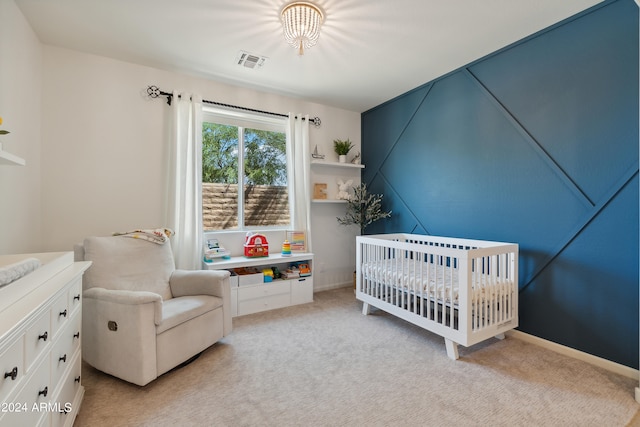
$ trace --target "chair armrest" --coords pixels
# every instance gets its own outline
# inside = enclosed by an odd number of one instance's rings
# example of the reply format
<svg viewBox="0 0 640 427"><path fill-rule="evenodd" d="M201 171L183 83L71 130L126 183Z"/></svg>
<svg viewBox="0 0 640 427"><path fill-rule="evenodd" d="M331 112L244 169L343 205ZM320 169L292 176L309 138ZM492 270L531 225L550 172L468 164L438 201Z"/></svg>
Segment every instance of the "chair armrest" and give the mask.
<svg viewBox="0 0 640 427"><path fill-rule="evenodd" d="M223 302L223 332L224 336L229 335L232 329L231 302L231 294L229 278L231 274L225 270L175 270L172 275L169 281L172 294L175 297L191 295L211 295L221 298Z"/></svg>
<svg viewBox="0 0 640 427"><path fill-rule="evenodd" d="M96 287L83 291L82 314L82 359L95 368L138 385L144 385L157 377L157 327L161 321L163 305L161 295L146 291L112 290Z"/></svg>
<svg viewBox="0 0 640 427"><path fill-rule="evenodd" d="M169 283L173 297L199 295L213 295L227 300L230 296L230 286L229 281L230 273L225 270L175 270L170 278Z"/></svg>
<svg viewBox="0 0 640 427"><path fill-rule="evenodd" d="M111 290L96 287L88 289L83 292L83 299L89 299L122 305L130 305L134 306L152 303L154 306L154 324L159 325L162 319L162 297L158 294L152 292L142 291L116 290Z"/></svg>

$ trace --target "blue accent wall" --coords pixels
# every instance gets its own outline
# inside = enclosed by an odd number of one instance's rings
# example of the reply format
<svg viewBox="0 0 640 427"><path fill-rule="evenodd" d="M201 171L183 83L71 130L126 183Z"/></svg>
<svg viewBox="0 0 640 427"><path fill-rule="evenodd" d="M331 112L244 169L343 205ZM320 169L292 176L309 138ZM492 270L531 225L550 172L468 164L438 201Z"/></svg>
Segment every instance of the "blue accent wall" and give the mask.
<svg viewBox="0 0 640 427"><path fill-rule="evenodd" d="M520 244L520 330L624 365L638 369L639 327L639 213L638 160L639 156L638 7L632 0L620 0L607 2L387 102L362 114L363 180L373 192L384 194L384 208L393 210L393 217L370 225L366 233L404 232L514 242Z"/></svg>

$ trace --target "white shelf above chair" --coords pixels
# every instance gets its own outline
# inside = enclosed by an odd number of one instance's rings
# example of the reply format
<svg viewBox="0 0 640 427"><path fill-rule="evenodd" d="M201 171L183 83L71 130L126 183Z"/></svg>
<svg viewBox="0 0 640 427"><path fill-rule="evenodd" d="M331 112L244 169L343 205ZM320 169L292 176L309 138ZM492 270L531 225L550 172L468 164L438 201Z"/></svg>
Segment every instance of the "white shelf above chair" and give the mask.
<svg viewBox="0 0 640 427"><path fill-rule="evenodd" d="M16 165L23 166L27 163L24 159L3 150L0 145L0 165Z"/></svg>

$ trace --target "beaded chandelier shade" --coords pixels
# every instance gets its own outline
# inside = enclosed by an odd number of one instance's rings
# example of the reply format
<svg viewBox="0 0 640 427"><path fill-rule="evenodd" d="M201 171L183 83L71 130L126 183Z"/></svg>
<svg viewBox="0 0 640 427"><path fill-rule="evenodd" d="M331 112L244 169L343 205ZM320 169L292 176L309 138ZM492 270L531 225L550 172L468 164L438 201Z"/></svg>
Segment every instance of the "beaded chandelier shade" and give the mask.
<svg viewBox="0 0 640 427"><path fill-rule="evenodd" d="M285 6L282 11L281 16L285 39L292 47L297 48L300 55L304 55L304 49L309 48L315 45L318 39L321 25L324 18L323 12L318 7L311 3L307 2L294 2Z"/></svg>

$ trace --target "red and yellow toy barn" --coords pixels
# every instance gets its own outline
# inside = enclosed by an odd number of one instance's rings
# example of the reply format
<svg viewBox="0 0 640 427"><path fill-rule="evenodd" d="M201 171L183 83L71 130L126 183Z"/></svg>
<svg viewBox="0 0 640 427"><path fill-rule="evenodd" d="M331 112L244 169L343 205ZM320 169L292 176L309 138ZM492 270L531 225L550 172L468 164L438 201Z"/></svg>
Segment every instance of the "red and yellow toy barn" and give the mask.
<svg viewBox="0 0 640 427"><path fill-rule="evenodd" d="M268 244L267 240L265 236L260 234L253 234L247 236L245 240L244 247L244 255L247 257L267 257L269 254Z"/></svg>

